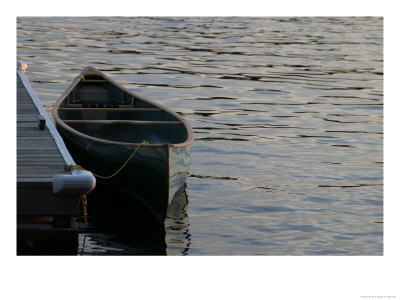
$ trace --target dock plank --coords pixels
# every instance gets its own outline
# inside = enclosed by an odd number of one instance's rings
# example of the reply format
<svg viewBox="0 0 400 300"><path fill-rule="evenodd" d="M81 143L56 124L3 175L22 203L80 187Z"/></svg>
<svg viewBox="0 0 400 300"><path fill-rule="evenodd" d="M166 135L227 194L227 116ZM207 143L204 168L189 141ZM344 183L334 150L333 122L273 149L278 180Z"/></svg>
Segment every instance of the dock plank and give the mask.
<svg viewBox="0 0 400 300"><path fill-rule="evenodd" d="M17 74L17 182L35 182L51 181L54 175L61 173L71 173L64 168L65 162L52 136L46 127L45 130L39 130L38 122L40 113L34 103Z"/></svg>

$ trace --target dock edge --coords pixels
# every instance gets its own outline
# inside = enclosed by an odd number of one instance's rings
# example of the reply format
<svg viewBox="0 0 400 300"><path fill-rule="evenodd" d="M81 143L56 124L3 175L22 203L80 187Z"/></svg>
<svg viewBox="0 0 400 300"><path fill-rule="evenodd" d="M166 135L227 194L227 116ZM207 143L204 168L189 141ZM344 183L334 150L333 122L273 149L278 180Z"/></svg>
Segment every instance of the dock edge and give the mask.
<svg viewBox="0 0 400 300"><path fill-rule="evenodd" d="M62 193L63 194L80 194L82 195L87 193L94 189L96 184L96 180L94 176L90 171L72 170L70 175L55 175L53 179L53 193L56 194ZM17 73L28 93L32 99L41 116L45 121L46 126L55 141L58 148L66 164L71 165L75 165L75 162L69 152L62 138L59 134L53 122L49 117L41 103L40 100L34 91L25 75L28 66L23 60L17 60Z"/></svg>

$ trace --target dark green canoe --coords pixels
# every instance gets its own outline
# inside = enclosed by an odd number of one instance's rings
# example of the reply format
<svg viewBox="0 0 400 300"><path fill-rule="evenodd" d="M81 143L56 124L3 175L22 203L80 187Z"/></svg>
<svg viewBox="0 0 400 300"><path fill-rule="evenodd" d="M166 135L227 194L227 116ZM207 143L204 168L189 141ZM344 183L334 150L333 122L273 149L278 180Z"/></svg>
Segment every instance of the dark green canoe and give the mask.
<svg viewBox="0 0 400 300"><path fill-rule="evenodd" d="M186 181L190 164L190 146L193 140L193 131L190 125L178 114L152 101L143 98L133 93L120 85L94 67L87 67L74 79L72 83L56 103L53 109L53 115L57 128L76 163L95 174L100 176L97 180L142 202L154 215L157 221L164 222L168 206L175 193ZM108 179L103 178L113 174L123 166L134 152L133 157L121 170L118 174Z"/></svg>

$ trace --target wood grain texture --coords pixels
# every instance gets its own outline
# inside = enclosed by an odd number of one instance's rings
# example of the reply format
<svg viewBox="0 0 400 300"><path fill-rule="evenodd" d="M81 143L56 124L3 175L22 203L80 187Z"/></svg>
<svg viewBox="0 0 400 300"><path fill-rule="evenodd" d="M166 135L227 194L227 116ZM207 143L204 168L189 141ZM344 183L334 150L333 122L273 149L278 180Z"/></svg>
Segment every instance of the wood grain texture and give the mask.
<svg viewBox="0 0 400 300"><path fill-rule="evenodd" d="M64 160L52 136L46 127L42 130L39 130L40 113L36 107L18 75L17 76L17 165L17 182L33 182L37 181L39 183L48 180L50 183L54 174L69 173L64 167Z"/></svg>

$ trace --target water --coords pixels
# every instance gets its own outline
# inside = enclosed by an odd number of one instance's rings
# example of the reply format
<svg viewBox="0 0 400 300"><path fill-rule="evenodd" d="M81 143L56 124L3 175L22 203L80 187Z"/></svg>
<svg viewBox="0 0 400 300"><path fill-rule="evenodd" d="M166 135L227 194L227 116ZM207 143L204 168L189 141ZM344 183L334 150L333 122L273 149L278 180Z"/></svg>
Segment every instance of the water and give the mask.
<svg viewBox="0 0 400 300"><path fill-rule="evenodd" d="M383 22L382 18L337 18L17 18L17 56L29 64L27 76L43 104L51 106L85 65L93 65L135 92L183 114L194 128L195 140L192 146L192 166L186 189L179 194L177 203L163 227L155 227L118 215L123 209L117 208L111 213L89 216L89 226L78 220L81 228L79 254L87 255L154 254L183 255L383 255ZM110 194L107 208L109 212L113 200Z"/></svg>

